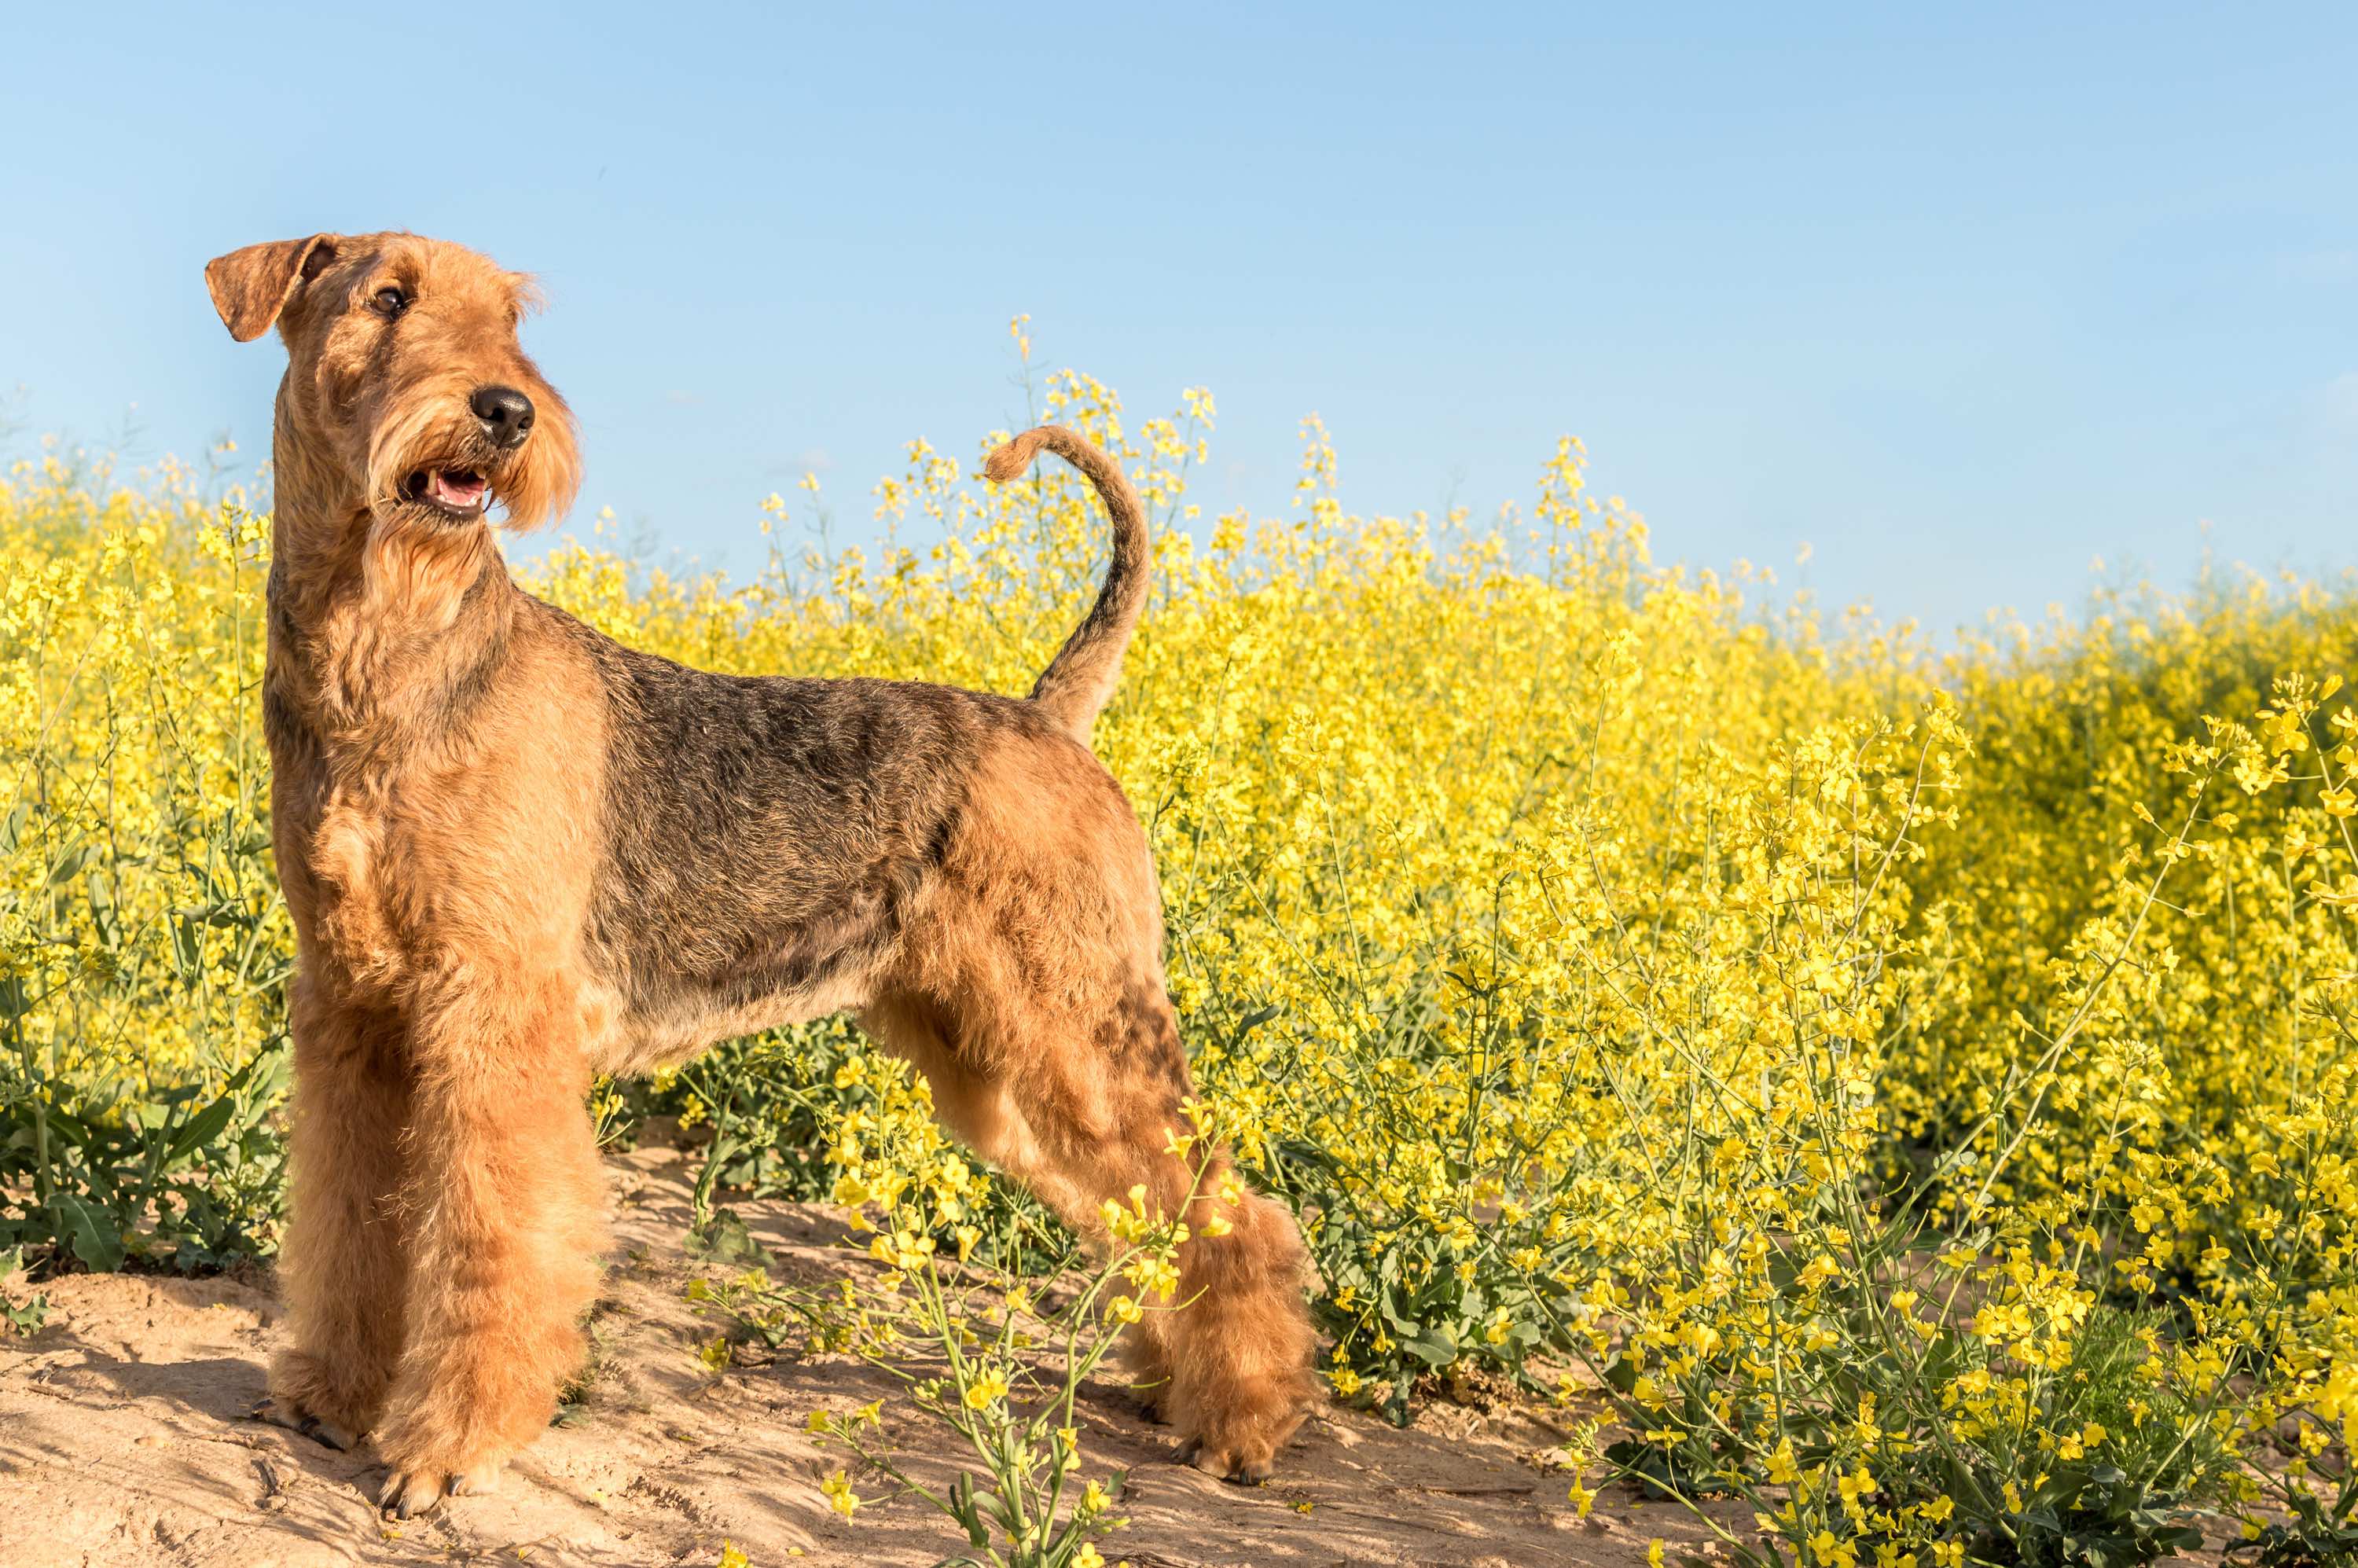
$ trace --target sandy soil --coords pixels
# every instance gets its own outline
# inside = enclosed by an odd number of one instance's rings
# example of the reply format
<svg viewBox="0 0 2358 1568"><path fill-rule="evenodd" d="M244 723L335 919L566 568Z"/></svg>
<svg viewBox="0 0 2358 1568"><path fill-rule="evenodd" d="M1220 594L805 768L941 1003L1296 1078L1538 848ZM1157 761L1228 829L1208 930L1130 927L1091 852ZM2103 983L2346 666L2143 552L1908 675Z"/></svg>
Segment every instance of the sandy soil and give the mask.
<svg viewBox="0 0 2358 1568"><path fill-rule="evenodd" d="M830 1513L816 1482L842 1463L802 1430L814 1407L847 1408L892 1391L882 1374L845 1358L779 1361L711 1376L694 1352L715 1330L686 1306L688 1170L676 1152L654 1149L618 1161L614 1264L593 1325L600 1369L576 1420L552 1428L512 1466L499 1493L449 1501L432 1518L384 1524L370 1503L384 1470L365 1450L347 1455L245 1417L261 1394L279 1312L267 1281L80 1275L49 1283L50 1321L30 1339L0 1340L0 1563L11 1567L459 1563L712 1565L728 1540L763 1568L792 1563L933 1565L963 1543L939 1514L908 1496L875 1503L849 1523ZM1407 1432L1337 1406L1308 1423L1271 1485L1232 1487L1172 1461L1168 1433L1141 1422L1120 1389L1091 1389L1084 1443L1091 1472L1128 1467L1127 1527L1103 1541L1109 1559L1150 1568L1274 1565L1435 1564L1461 1568L1639 1564L1657 1534L1678 1554L1703 1549L1707 1534L1676 1509L1642 1506L1617 1487L1582 1521L1567 1504L1564 1481L1531 1462L1559 1440L1543 1415L1437 1407ZM755 1238L797 1276L855 1266L829 1241L842 1227L822 1208L763 1204L740 1209ZM906 1411L888 1426L912 1472L938 1488L956 1472L921 1417ZM890 1490L872 1474L859 1487L871 1498Z"/></svg>

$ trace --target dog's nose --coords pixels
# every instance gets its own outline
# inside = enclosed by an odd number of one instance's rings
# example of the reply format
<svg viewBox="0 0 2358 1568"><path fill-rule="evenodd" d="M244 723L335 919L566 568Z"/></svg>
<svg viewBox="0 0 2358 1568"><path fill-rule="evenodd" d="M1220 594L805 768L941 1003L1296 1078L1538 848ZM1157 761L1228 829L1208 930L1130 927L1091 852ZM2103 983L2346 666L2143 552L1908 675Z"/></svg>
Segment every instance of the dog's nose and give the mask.
<svg viewBox="0 0 2358 1568"><path fill-rule="evenodd" d="M515 448L525 439L534 424L535 411L530 399L518 390L507 386L493 385L479 388L471 397L471 406L494 444L504 449Z"/></svg>

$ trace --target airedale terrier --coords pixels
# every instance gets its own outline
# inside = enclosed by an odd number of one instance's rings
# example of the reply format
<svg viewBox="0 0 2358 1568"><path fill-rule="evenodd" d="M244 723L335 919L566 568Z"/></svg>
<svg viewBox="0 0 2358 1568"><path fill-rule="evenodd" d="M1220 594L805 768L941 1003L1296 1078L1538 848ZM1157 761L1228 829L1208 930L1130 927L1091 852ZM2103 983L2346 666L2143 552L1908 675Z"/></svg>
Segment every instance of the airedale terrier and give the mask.
<svg viewBox="0 0 2358 1568"><path fill-rule="evenodd" d="M622 646L519 589L492 535L491 508L528 527L568 505L580 472L571 415L517 341L530 282L463 247L392 232L255 244L206 266L212 302L239 341L277 326L290 356L275 414L276 510L264 698L277 869L297 928L291 1221L282 1267L292 1340L274 1360L268 1416L341 1446L369 1433L391 1471L382 1500L400 1515L486 1487L549 1420L595 1286L605 1192L584 1095L594 1069L633 1073L680 1061L718 1039L844 1011L926 1075L946 1123L1089 1236L1103 1201L1140 1184L1196 1230L1181 1252L1181 1311L1149 1314L1130 1355L1195 1464L1228 1477L1260 1479L1302 1418L1311 1390L1304 1252L1289 1212L1265 1196L1219 1204L1228 1155L1217 1152L1202 1184L1165 1144L1191 1084L1163 976L1158 884L1137 816L1087 743L1147 594L1150 538L1120 467L1071 430L1035 428L993 452L986 474L1005 483L1044 447L1088 477L1114 524L1101 596L1022 700L925 684L712 675Z"/></svg>

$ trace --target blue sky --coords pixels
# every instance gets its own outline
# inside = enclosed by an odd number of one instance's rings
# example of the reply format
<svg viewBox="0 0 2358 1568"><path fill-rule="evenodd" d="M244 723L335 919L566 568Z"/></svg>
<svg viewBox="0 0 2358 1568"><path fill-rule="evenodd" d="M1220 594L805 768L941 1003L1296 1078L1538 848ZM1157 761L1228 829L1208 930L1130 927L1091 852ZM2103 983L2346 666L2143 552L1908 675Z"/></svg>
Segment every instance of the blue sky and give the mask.
<svg viewBox="0 0 2358 1568"><path fill-rule="evenodd" d="M1662 557L1790 565L1806 540L1813 590L1942 627L2082 595L2093 557L2183 582L2203 550L2267 567L2358 565L2358 14L2343 7L1171 6L451 7L417 3L326 18L320 6L22 9L11 21L0 188L0 374L21 451L43 430L191 455L225 431L259 453L281 360L274 342L233 345L205 304L202 262L241 243L319 231L406 227L467 242L543 276L551 305L526 340L583 418L590 474L578 524L604 504L664 552L750 565L762 497L818 467L845 538L867 530L869 486L918 434L957 454L1022 414L1006 320L1029 311L1038 358L1103 376L1141 414L1207 384L1222 411L1203 502L1284 511L1305 413L1328 421L1349 507L1393 513L1523 499L1559 432L1585 438L1596 482L1646 514Z"/></svg>

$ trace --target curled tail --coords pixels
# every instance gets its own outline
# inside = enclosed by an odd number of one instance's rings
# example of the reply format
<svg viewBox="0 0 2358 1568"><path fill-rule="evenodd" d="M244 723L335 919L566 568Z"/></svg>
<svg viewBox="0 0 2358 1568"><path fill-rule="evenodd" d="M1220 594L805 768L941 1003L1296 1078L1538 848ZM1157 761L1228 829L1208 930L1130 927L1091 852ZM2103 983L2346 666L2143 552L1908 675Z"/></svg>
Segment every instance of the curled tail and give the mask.
<svg viewBox="0 0 2358 1568"><path fill-rule="evenodd" d="M1082 435L1061 426L1043 426L1021 434L994 450L985 462L986 477L1003 484L1020 474L1041 447L1063 458L1088 480L1109 514L1113 527L1110 560L1099 597L1037 679L1030 697L1087 744L1096 718L1112 697L1124 651L1142 611L1148 589L1150 539L1140 500L1117 462Z"/></svg>

